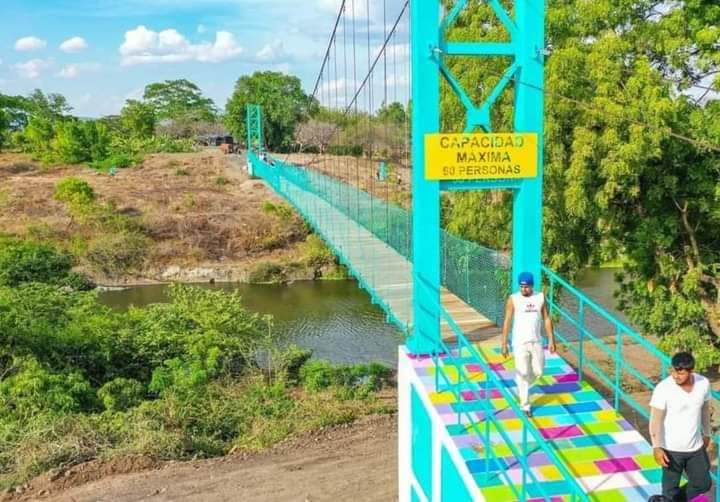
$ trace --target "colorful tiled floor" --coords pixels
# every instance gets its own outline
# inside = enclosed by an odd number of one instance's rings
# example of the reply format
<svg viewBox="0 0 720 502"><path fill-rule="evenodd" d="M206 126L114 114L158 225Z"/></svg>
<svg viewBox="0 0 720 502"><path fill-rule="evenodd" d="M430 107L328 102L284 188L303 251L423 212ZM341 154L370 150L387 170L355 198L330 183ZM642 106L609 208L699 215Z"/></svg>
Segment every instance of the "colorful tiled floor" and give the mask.
<svg viewBox="0 0 720 502"><path fill-rule="evenodd" d="M559 356L546 352L545 374L532 389L533 422L593 501L646 501L651 495L659 493L661 471L653 459L651 445L587 383L578 381L578 376L571 366ZM522 482L522 468L499 433L491 427L490 440L493 451L501 460L489 464L491 475L486 476L483 438L468 426L470 419L462 414L458 425L456 394L450 391L437 392L435 385L435 367L432 359L421 357L412 359L412 364L483 494L488 501L497 502L511 501L516 498L498 468L505 470L514 484L520 486ZM569 489L559 471L532 440L528 442L528 463L547 494L557 501L568 500ZM498 390L490 390L490 403L508 436L519 446L522 440L521 422ZM514 369L511 358L505 361L494 344L478 344L479 349L503 383L515 394ZM482 423L483 415L478 400L485 397L481 391L466 390L461 395L464 404L476 421ZM472 363L469 358L461 358L472 381L483 382L486 378L480 366ZM538 485L528 487L531 498L542 496ZM444 371L453 379L457 378L454 367L447 366Z"/></svg>

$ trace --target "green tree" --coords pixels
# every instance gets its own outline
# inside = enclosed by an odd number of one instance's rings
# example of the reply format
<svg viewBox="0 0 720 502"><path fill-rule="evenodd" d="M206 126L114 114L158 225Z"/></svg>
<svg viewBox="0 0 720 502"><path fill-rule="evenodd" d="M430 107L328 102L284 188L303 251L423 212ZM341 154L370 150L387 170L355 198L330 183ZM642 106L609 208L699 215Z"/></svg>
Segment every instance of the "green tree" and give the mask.
<svg viewBox="0 0 720 502"><path fill-rule="evenodd" d="M91 161L89 145L85 136L83 128L77 120L59 120L55 122L54 130L55 134L50 143L50 148L52 152L52 157L49 161L73 164Z"/></svg>
<svg viewBox="0 0 720 502"><path fill-rule="evenodd" d="M706 145L720 143L718 102L693 90L693 98L677 92L718 71L717 35L720 10L714 1L699 0L657 9L656 2L600 1L589 5L578 0L554 0L548 6L547 33L550 53L546 61L545 179L544 184L544 263L571 276L589 263L620 259L625 267L619 305L644 333L661 336L666 350L693 349L702 367L719 362L718 343L720 251L718 151ZM511 196L501 193L475 192L447 196L444 219L449 229L495 248L510 247ZM498 80L508 63L499 59L448 58L447 63L476 103L482 100ZM471 9L461 15L449 35L453 40L505 40L509 39L488 5L472 2ZM447 86L442 87L443 130L462 130L464 111ZM492 115L494 131L509 130L512 124L513 86L500 97ZM698 138L696 142L682 140L679 136Z"/></svg>
<svg viewBox="0 0 720 502"><path fill-rule="evenodd" d="M152 104L130 99L126 103L121 112L120 121L122 126L130 135L140 138L149 138L154 135L156 124L156 107Z"/></svg>
<svg viewBox="0 0 720 502"><path fill-rule="evenodd" d="M23 147L25 151L32 153L34 157L42 160L49 159L51 155L50 141L55 137L55 132L52 119L41 116L32 116L23 134L24 138L24 143Z"/></svg>
<svg viewBox="0 0 720 502"><path fill-rule="evenodd" d="M237 82L233 93L226 106L226 124L235 136L240 139L246 138L246 104L258 104L262 106L263 112L265 140L268 148L272 150L281 150L289 148L292 144L297 125L308 118L314 106L314 102L302 89L300 80L296 77L277 72L269 71L265 72L257 72L250 76L243 76Z"/></svg>
<svg viewBox="0 0 720 502"><path fill-rule="evenodd" d="M27 97L28 109L32 115L55 119L65 116L73 109L67 102L67 100L62 94L54 93L44 94L40 89L36 89Z"/></svg>
<svg viewBox="0 0 720 502"><path fill-rule="evenodd" d="M407 119L407 115L402 104L397 102L393 102L386 106L384 104L378 111L377 116L380 121L385 122L389 122L395 124L404 124Z"/></svg>
<svg viewBox="0 0 720 502"><path fill-rule="evenodd" d="M143 99L154 108L156 114L159 119L203 121L214 121L217 111L212 100L203 96L199 86L185 79L178 80L167 80L161 83L154 83L145 87Z"/></svg>

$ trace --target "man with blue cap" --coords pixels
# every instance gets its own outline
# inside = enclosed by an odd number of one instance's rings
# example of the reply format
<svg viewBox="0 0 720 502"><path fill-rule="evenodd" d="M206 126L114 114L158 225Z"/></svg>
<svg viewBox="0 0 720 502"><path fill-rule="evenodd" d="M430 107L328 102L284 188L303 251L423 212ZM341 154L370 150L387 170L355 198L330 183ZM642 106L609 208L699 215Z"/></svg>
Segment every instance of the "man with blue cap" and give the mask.
<svg viewBox="0 0 720 502"><path fill-rule="evenodd" d="M512 325L512 344L516 373L516 379L519 401L523 410L528 417L532 416L529 398L529 390L534 381L542 375L544 367L544 352L541 334L543 321L549 342L548 347L551 353L555 352L556 348L552 324L547 308L543 292L535 293L533 289L534 283L534 278L531 272L521 272L518 277L519 287L519 292L513 294L507 299L502 335L501 349L503 356L507 358L509 354L508 343L508 336Z"/></svg>

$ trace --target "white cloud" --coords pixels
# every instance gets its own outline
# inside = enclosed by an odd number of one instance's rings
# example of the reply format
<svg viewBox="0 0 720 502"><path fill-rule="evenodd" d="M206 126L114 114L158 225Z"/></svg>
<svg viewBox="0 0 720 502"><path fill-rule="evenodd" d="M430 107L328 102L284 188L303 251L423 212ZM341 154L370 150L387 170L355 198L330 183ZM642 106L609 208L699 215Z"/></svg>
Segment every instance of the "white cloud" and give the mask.
<svg viewBox="0 0 720 502"><path fill-rule="evenodd" d="M39 50L45 48L47 44L46 41L34 36L28 36L18 39L15 43L14 50L23 52Z"/></svg>
<svg viewBox="0 0 720 502"><path fill-rule="evenodd" d="M65 65L57 75L62 78L66 78L71 79L78 77L82 73L94 72L100 69L100 65L97 63L77 63L75 64L69 64Z"/></svg>
<svg viewBox="0 0 720 502"><path fill-rule="evenodd" d="M197 27L197 31L199 34L203 34L207 32L207 28L205 25L201 24L200 23Z"/></svg>
<svg viewBox="0 0 720 502"><path fill-rule="evenodd" d="M24 78L33 80L39 78L42 72L52 66L52 62L49 60L37 59L33 59L26 62L15 64L14 67L22 78Z"/></svg>
<svg viewBox="0 0 720 502"><path fill-rule="evenodd" d="M84 50L88 48L87 43L85 39L81 37L76 36L66 40L60 45L60 49L64 52L69 53L76 53Z"/></svg>
<svg viewBox="0 0 720 502"><path fill-rule="evenodd" d="M257 60L263 62L277 62L288 59L289 55L285 52L283 43L280 39L266 45L257 52L256 55Z"/></svg>
<svg viewBox="0 0 720 502"><path fill-rule="evenodd" d="M158 63L169 63L191 61L214 63L220 62L236 58L243 53L243 48L238 45L235 36L231 33L224 31L217 31L214 42L202 42L194 45L184 36L175 29L169 29L158 32L149 29L142 25L125 33L125 40L119 50L122 57L122 65L128 65Z"/></svg>

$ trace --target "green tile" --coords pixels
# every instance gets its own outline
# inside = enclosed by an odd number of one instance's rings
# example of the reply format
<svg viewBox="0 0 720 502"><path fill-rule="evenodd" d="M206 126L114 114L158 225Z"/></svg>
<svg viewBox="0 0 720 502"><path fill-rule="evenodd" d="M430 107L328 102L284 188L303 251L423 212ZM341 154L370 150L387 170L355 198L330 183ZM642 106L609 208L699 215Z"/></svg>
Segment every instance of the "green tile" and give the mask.
<svg viewBox="0 0 720 502"><path fill-rule="evenodd" d="M607 458L607 454L603 448L596 446L589 446L585 447L559 450L558 453L562 458L568 462L586 462L605 459Z"/></svg>
<svg viewBox="0 0 720 502"><path fill-rule="evenodd" d="M654 454L640 454L642 455L637 455L633 457L634 459L641 468L646 469L651 469L658 468L658 465L653 455Z"/></svg>
<svg viewBox="0 0 720 502"><path fill-rule="evenodd" d="M489 501L508 501L517 499L513 490L509 486L505 485L496 485L498 486L485 487L481 488L481 492L485 498ZM519 486L517 489L519 490Z"/></svg>
<svg viewBox="0 0 720 502"><path fill-rule="evenodd" d="M617 422L601 422L597 423L589 423L580 425L581 429L590 434L602 434L607 433L620 432L624 430Z"/></svg>
<svg viewBox="0 0 720 502"><path fill-rule="evenodd" d="M590 493L590 500L594 502L626 502L627 499L622 491L618 489L610 490Z"/></svg>

